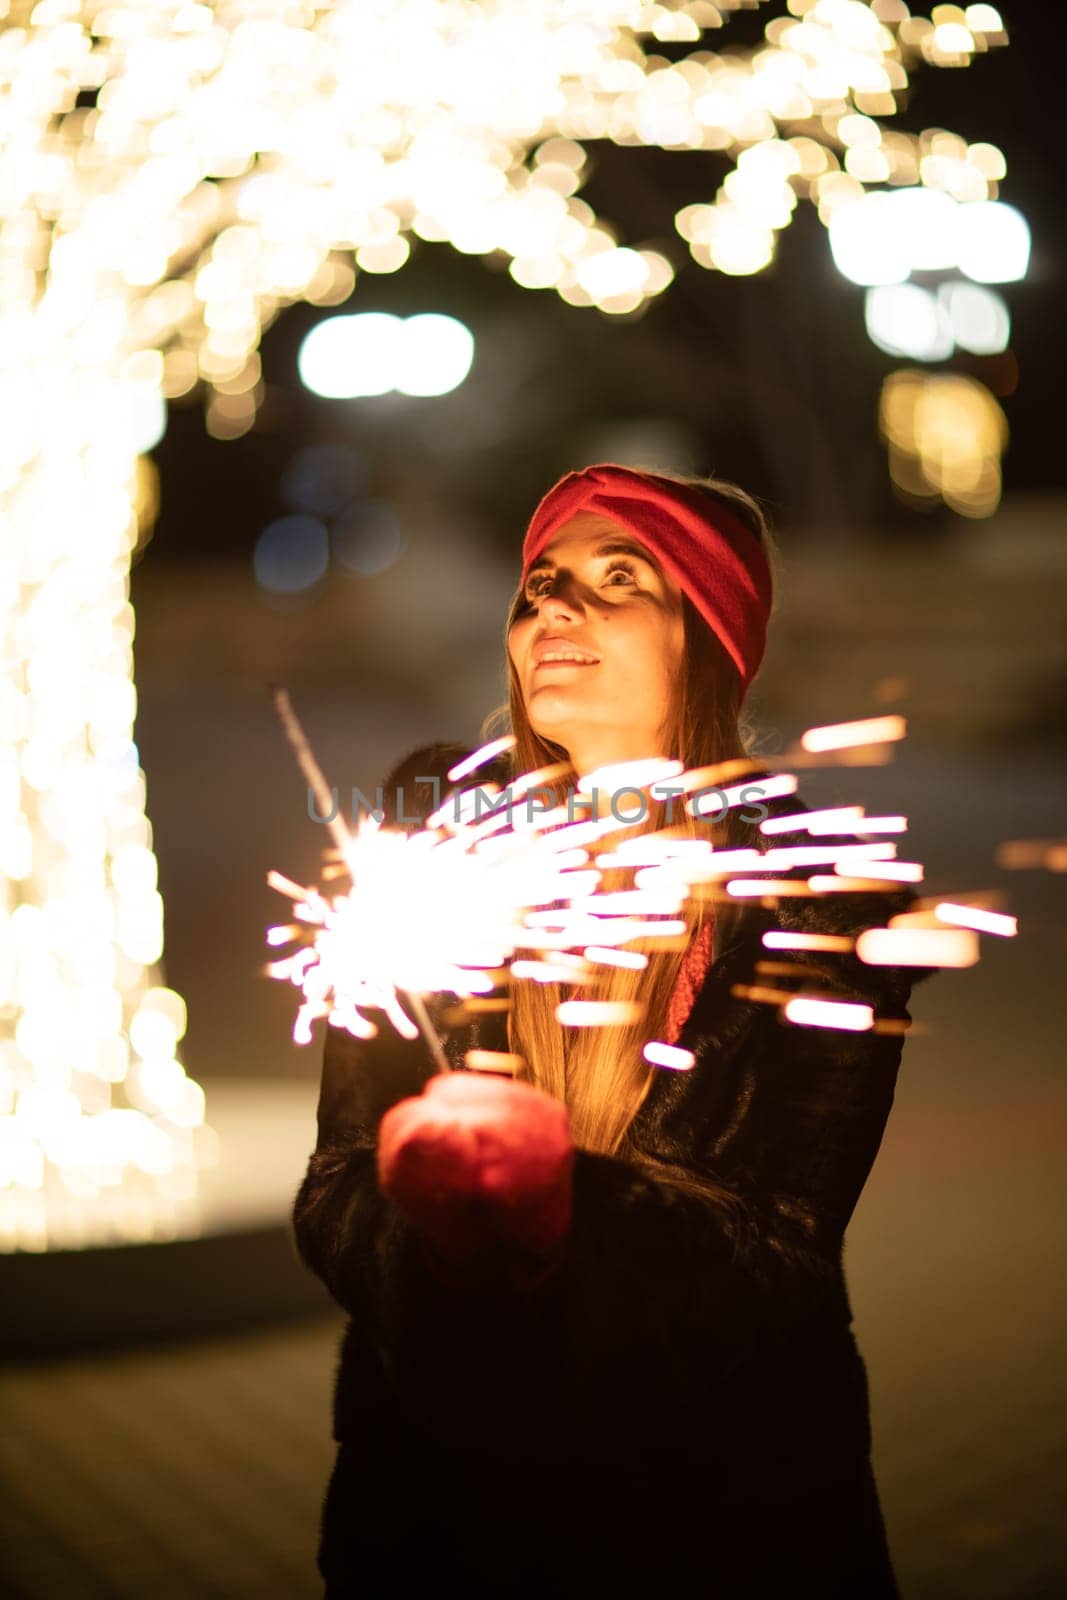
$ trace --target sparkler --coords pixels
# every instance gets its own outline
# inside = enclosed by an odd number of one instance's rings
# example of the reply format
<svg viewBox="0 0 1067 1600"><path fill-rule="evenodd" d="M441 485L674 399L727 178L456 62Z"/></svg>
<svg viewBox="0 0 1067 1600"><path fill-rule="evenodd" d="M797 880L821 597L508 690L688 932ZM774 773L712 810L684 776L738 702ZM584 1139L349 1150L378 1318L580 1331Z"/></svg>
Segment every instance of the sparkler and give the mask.
<svg viewBox="0 0 1067 1600"><path fill-rule="evenodd" d="M333 810L328 787L285 690L277 686L273 692L274 703L285 733L299 765L315 796L321 814L329 815ZM318 911L328 918L327 902L319 891L304 891L272 872L267 881L283 892L297 891L296 915L306 921L313 921ZM450 1071L450 1064L418 992L412 991L407 998L439 1071ZM295 977L298 972L302 977L316 964L313 957L309 961L305 950L275 965L271 975ZM353 842L347 827L338 813L328 824L344 860L348 863ZM411 1024L397 1003L397 995L383 990L382 1005L401 1031L410 1035ZM299 1017L294 1037L306 1042L311 1036ZM286 934L297 930L273 928L268 935L269 941L279 933ZM327 936L337 938L336 930L324 920ZM358 943L356 951L348 953L359 959ZM344 959L342 927L342 964Z"/></svg>
<svg viewBox="0 0 1067 1600"><path fill-rule="evenodd" d="M522 775L503 792L492 782L469 790L459 786L514 742L508 736L481 747L449 771L456 789L418 829L407 833L366 815L355 830L334 818L332 862L322 874L332 887L303 886L273 871L267 881L293 901L293 921L270 928L267 943L296 947L266 970L303 994L292 1033L297 1043L309 1043L317 1017L364 1039L379 1031L368 1012L379 1011L404 1038L425 1037L439 1072L452 1069L423 997L451 994L461 1005L443 1013L446 1024L471 1009L507 1009L493 991L518 982L551 982L581 990L613 967L647 965L647 948L677 948L688 940L686 914L701 900L756 900L773 907L782 898L848 893L889 894L923 877L922 863L896 860L897 842L868 836L907 829L903 816L867 817L859 805L764 819L768 848L714 848L712 841L670 826L626 838L634 817L602 812L609 782L656 805L682 793L690 817L753 803L753 786L735 780L766 768L747 756L689 772L666 758L619 764L583 776L568 804L541 810L515 805L562 768ZM762 938L768 950L851 952L871 966L963 967L978 960L978 932L1014 934L1015 921L967 898L935 898L855 937L770 930ZM887 1022L853 997L754 983L731 990L742 998L776 1005L784 1022L800 1026L883 1031ZM782 765L803 766L818 752L824 760L883 759L879 745L904 737L904 719L891 716L807 731ZM556 1017L564 1027L633 1027L644 1014L642 1003L571 997L559 1003ZM332 810L329 790L283 689L274 698L287 738L324 814ZM644 1046L644 1059L661 1068L688 1070L693 1054L653 1039ZM474 1070L518 1071L519 1057L472 1050L466 1064ZM785 770L759 779L760 794L788 796L797 788L796 774ZM819 973L811 964L761 963L763 971L796 980ZM811 845L773 843L787 826L811 836ZM607 872L633 874L630 888L604 888ZM720 807L707 803L714 786Z"/></svg>
<svg viewBox="0 0 1067 1600"><path fill-rule="evenodd" d="M544 828L550 812L537 817L535 826L515 828L502 813L486 823L465 821L462 791L457 805L438 809L422 829L410 834L386 828L369 816L353 832L337 817L331 826L337 852L353 888L330 895L271 872L267 881L294 901L294 921L268 930L270 945L297 941L297 949L268 968L270 976L291 980L304 994L293 1031L297 1043L311 1040L311 1022L321 1016L361 1038L373 1037L378 1030L365 1011L380 1009L400 1034L413 1039L421 1029L441 1072L451 1068L421 997L447 991L458 997L485 996L498 986L506 963L512 962L509 978L581 983L615 959L614 945L684 932L684 925L650 896L611 897L595 893L601 870L587 870L588 850L579 844L623 827L614 816ZM329 791L284 690L275 690L275 704L296 759L325 813ZM466 777L503 746L496 740L453 770ZM524 949L533 959L513 960Z"/></svg>

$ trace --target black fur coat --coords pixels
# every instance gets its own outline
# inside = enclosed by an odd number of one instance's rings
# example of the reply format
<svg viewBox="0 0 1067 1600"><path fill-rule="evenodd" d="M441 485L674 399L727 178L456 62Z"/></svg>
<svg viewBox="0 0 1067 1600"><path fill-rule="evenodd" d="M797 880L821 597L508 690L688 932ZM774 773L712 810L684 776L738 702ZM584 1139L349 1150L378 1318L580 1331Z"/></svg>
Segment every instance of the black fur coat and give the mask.
<svg viewBox="0 0 1067 1600"><path fill-rule="evenodd" d="M384 1025L373 1042L328 1029L318 1110L318 1142L292 1208L296 1249L349 1316L335 1385L334 1435L340 1447L323 1509L319 1563L330 1596L424 1595L437 1589L479 1596L645 1594L654 1586L729 1597L802 1592L858 1600L896 1596L873 1474L866 1373L855 1343L842 1264L843 1235L882 1139L902 1052L903 1033L848 1032L780 1023L774 1005L732 994L733 986L759 982L754 963L769 957L806 962L804 989L870 1002L876 1015L909 1021L910 987L929 970L867 967L851 954L768 952L759 941L767 927L852 934L906 907L915 892L892 885L885 893L782 898L774 911L748 901L717 910L712 964L678 1042L697 1055L690 1072L659 1072L632 1130L643 1149L725 1183L738 1202L725 1208L664 1185L621 1159L577 1151L573 1223L563 1266L538 1288L518 1289L508 1263L488 1259L461 1281L442 1277L411 1226L375 1185L375 1142L381 1114L401 1097L418 1092L431 1071L423 1042L403 1040ZM507 1048L499 1015L452 1033L446 1046L457 1067L469 1047ZM805 809L796 796L764 802L772 814ZM763 847L815 841L792 834L759 837Z"/></svg>

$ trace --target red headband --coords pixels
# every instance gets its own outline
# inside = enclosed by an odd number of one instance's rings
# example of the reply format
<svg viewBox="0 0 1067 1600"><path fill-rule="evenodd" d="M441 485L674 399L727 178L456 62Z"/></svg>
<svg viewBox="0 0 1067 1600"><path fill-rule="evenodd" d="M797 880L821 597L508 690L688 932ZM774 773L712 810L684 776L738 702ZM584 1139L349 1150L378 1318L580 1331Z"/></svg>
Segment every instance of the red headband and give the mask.
<svg viewBox="0 0 1067 1600"><path fill-rule="evenodd" d="M736 517L698 489L649 472L611 464L599 464L566 474L541 500L531 519L523 545L523 583L530 567L554 534L580 511L599 513L623 525L657 557L666 573L679 584L727 650L738 669L744 695L762 660L772 596L772 580L766 556L759 539Z"/></svg>

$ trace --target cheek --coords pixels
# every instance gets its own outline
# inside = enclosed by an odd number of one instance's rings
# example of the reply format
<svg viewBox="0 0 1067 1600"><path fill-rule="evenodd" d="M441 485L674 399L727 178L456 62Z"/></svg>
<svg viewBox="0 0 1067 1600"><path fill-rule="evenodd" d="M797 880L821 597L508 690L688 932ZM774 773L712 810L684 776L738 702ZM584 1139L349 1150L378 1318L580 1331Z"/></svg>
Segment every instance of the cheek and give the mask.
<svg viewBox="0 0 1067 1600"><path fill-rule="evenodd" d="M657 614L641 618L634 628L619 636L619 659L625 663L630 675L643 685L645 693L659 697L663 693L669 693L682 661L684 650L684 627L681 618Z"/></svg>
<svg viewBox="0 0 1067 1600"><path fill-rule="evenodd" d="M668 642L667 647L672 675L677 673L681 669L685 655L685 624L683 615L679 613L672 618L668 634Z"/></svg>
<svg viewBox="0 0 1067 1600"><path fill-rule="evenodd" d="M514 666L518 669L521 665L528 647L533 627L533 618L514 623L508 635L508 652Z"/></svg>
<svg viewBox="0 0 1067 1600"><path fill-rule="evenodd" d="M657 618L658 625L646 631L639 645L635 639L628 669L629 686L626 696L636 716L649 725L660 725L670 715L682 660L682 642L668 618Z"/></svg>

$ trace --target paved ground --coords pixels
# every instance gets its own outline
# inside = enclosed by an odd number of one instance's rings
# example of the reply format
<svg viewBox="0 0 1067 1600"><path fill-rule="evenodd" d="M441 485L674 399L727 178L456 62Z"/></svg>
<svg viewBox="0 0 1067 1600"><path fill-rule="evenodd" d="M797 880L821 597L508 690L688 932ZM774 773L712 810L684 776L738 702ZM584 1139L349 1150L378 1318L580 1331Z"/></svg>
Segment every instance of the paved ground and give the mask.
<svg viewBox="0 0 1067 1600"><path fill-rule="evenodd" d="M11 1600L257 1600L308 1600L322 1591L313 1561L320 1505L333 1454L327 1419L335 1349L341 1316L294 1327L121 1356L110 1355L7 1373L0 1377L0 1591Z"/></svg>

